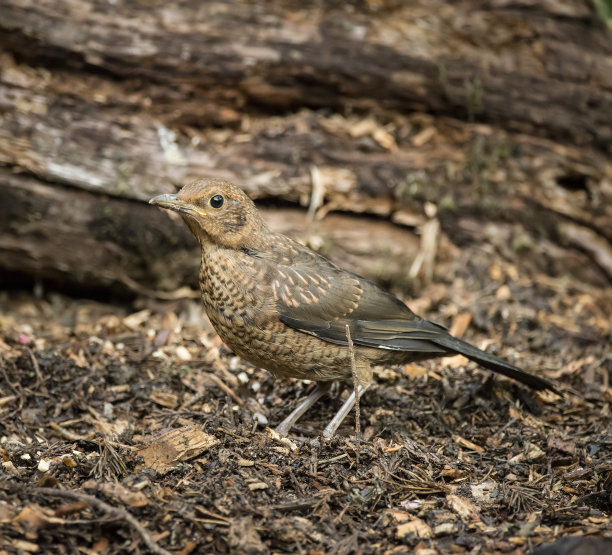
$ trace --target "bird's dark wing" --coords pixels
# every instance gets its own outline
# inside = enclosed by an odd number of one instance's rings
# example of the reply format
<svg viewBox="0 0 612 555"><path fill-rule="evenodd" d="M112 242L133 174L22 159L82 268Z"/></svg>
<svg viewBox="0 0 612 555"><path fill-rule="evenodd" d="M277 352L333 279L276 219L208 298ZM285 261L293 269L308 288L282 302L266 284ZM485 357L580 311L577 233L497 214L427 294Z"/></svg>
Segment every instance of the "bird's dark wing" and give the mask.
<svg viewBox="0 0 612 555"><path fill-rule="evenodd" d="M309 251L301 251L299 257L293 251L290 263L284 264L282 259L276 257L267 273L274 299L281 321L292 327L337 344L348 344L346 328L348 324L352 339L355 344L393 350L421 352L434 354L445 354L445 350L432 342L430 337L447 332L445 328L416 316L404 303L372 282L345 270L340 269L323 257Z"/></svg>
<svg viewBox="0 0 612 555"><path fill-rule="evenodd" d="M430 357L461 354L487 368L517 380L535 389L556 389L548 381L528 373L500 358L479 349L449 334L446 328L417 316L401 301L372 282L354 274L340 269L324 258L314 253L302 251L303 257L293 257L291 264L283 264L277 259L271 267L268 275L271 280L274 299L281 321L294 328L337 344L348 344L346 329L348 324L352 340L356 345L389 350L419 353Z"/></svg>

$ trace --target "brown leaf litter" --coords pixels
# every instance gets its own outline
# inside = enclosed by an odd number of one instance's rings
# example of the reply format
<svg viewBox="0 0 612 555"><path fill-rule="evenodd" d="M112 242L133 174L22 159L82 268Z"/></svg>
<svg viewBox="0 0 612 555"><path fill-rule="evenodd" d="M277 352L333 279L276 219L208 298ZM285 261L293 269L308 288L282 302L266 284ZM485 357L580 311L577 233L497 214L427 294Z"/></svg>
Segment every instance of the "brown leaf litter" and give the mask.
<svg viewBox="0 0 612 555"><path fill-rule="evenodd" d="M0 553L118 553L126 551L166 553L420 553L528 553L532 547L564 537L612 536L612 436L610 429L612 324L602 316L602 307L611 306L609 292L543 277L535 286L499 259L489 266L488 289L456 268L451 280L426 287L416 302L430 318L453 326L453 330L482 346L492 342L504 356L559 383L563 395L535 394L459 360L434 361L406 367L377 369L377 386L361 399L361 441L354 438L354 420L349 417L332 442L313 442L347 393L339 391L309 412L290 438L280 438L272 429L312 386L292 380L279 380L238 360L223 346L205 321L193 321L200 307L191 300L140 303L137 307L120 307L50 295L44 299L0 293ZM489 254L472 254L471 264L487 268Z"/></svg>

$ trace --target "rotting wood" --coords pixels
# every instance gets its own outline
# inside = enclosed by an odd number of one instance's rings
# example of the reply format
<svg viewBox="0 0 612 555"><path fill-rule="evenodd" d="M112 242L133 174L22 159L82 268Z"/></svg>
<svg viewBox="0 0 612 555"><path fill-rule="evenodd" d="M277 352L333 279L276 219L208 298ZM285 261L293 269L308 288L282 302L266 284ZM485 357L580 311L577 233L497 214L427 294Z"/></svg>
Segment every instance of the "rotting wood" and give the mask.
<svg viewBox="0 0 612 555"><path fill-rule="evenodd" d="M592 6L584 3L562 7L524 1L519 9L502 1L494 6L437 4L357 3L325 7L281 1L261 7L241 2L209 2L198 9L179 3L160 9L132 3L115 5L111 15L99 0L31 5L19 0L10 0L4 4L0 45L0 163L8 168L0 174L0 270L88 290L150 293L194 283L196 259L185 231L141 204L152 196L204 175L231 179L254 196L308 206L316 174L319 199L316 219L336 210L377 215L418 230L424 223L427 203L437 204L443 234L459 245L485 239L500 249L527 252L520 262L555 275L568 272L589 283L609 283L612 235L612 171L607 150L612 132L610 105L612 84L610 31L597 22ZM336 250L337 259L358 272L406 286L405 260L414 256L410 235L362 218L354 224L374 254L393 237L406 236L405 254L359 263L366 253L353 256L354 238ZM460 119L490 122L473 124Z"/></svg>
<svg viewBox="0 0 612 555"><path fill-rule="evenodd" d="M187 4L116 3L109 14L109 5L101 0L64 0L47 4L8 0L3 5L1 46L36 64L53 62L90 73L103 71L115 78L160 84L149 101L170 106L177 102L188 102L191 109L176 117L183 122L237 120L231 111L249 102L277 110L305 106L337 108L346 105L359 108L380 105L399 111L424 111L465 115L567 137L575 141L604 143L612 140L612 116L606 108L612 102L612 45L608 28L598 19L593 4L586 2L558 5L527 0L519 5L501 1L492 6L473 1L456 5L440 0L432 2L348 2L342 9L338 4L296 3L287 0L261 4L237 0ZM229 116L211 109L207 101L216 97L228 108Z"/></svg>
<svg viewBox="0 0 612 555"><path fill-rule="evenodd" d="M29 275L51 285L94 291L114 291L121 294L137 294L155 296L157 291L173 291L186 284L198 290L197 278L200 259L199 249L182 221L142 202L103 196L86 191L44 184L28 176L10 174L0 169L0 266L5 269L0 282L6 285L8 273L18 277ZM289 208L263 209L264 216L272 228L312 244L341 264L345 264L373 278L385 280L400 280L405 276L418 249L419 240L411 231L382 220L369 221L366 227L358 216L331 214L321 222L309 223L305 212Z"/></svg>

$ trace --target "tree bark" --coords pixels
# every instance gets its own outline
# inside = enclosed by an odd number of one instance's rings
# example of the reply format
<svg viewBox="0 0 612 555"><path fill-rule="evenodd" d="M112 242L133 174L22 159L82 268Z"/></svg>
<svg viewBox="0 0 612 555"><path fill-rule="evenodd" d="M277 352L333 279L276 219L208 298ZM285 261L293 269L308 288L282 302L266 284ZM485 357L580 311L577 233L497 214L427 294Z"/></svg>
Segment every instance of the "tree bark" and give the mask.
<svg viewBox="0 0 612 555"><path fill-rule="evenodd" d="M490 121L565 137L580 142L606 144L612 139L612 57L610 33L587 0L558 5L534 0L449 3L442 0L407 4L392 1L332 3L278 1L262 4L236 0L199 3L175 3L123 1L111 5L102 0L64 0L46 3L29 0L3 0L4 47L37 66L42 61L88 71L101 71L116 78L161 84L156 96L171 104L191 99L193 108L206 112L206 107L192 101L217 95L233 107L251 101L275 110L307 106L334 108L382 106L394 110L471 115Z"/></svg>
<svg viewBox="0 0 612 555"><path fill-rule="evenodd" d="M194 282L198 256L184 227L145 203L150 197L202 176L225 177L243 187L253 198L309 206L313 190L321 193L322 203L313 205L318 219L335 210L374 215L400 224L404 229L368 217L353 226L362 232L364 267L351 254L357 241L334 238L334 225L344 225L327 215L319 229L337 248L329 254L374 277L381 277L378 268L394 260L388 275L404 276L418 248L411 230L422 228L434 211L445 233L457 245L527 236L535 246L519 263L555 274L569 270L582 279L600 283L612 280L612 168L609 163L612 121L612 44L610 31L597 20L590 2L561 5L536 2L446 3L294 3L286 0L267 3L225 2L155 4L125 1L109 5L101 0L45 2L2 0L0 102L0 239L0 268L12 274L32 275L69 286L146 293ZM389 241L406 246L404 255L381 253L374 245ZM291 225L276 222L282 228L306 237L314 229L301 222ZM491 222L505 233L488 234Z"/></svg>
<svg viewBox="0 0 612 555"><path fill-rule="evenodd" d="M196 290L200 254L199 247L180 218L141 202L97 195L88 191L41 184L31 177L9 174L0 168L0 264L4 271L5 281L11 276L16 279L25 275L52 287L71 291L76 285L80 291L99 292L111 291L119 295L135 294L168 297L186 295L181 288L186 285ZM419 241L409 230L382 220L372 221L366 226L356 216L332 214L320 222L309 222L304 211L290 208L264 208L263 216L271 227L317 248L336 261L374 279L397 283L407 280L411 264L419 249Z"/></svg>

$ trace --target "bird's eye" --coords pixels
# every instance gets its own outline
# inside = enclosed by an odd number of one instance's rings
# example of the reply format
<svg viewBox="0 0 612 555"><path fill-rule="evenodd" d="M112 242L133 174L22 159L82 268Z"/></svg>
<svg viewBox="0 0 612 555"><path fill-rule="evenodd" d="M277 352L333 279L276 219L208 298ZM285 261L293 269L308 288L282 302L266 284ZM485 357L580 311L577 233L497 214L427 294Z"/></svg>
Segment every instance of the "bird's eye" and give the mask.
<svg viewBox="0 0 612 555"><path fill-rule="evenodd" d="M217 209L222 207L224 202L224 199L222 195L214 195L210 200L210 206Z"/></svg>

